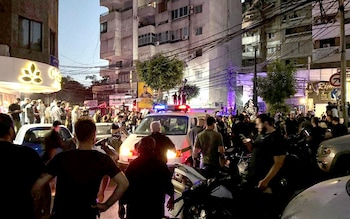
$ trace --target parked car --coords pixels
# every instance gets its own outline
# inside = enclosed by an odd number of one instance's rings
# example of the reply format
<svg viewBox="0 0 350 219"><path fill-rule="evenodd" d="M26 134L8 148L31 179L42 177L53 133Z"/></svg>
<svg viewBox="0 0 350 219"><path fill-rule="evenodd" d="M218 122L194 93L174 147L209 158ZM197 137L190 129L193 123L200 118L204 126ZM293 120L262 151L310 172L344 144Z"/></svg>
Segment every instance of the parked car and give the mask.
<svg viewBox="0 0 350 219"><path fill-rule="evenodd" d="M44 144L44 136L52 130L52 124L27 124L22 126L21 127L18 132L14 141L15 144L26 146L33 148L40 156L42 155L45 149ZM60 125L60 135L61 135L64 142L74 137L67 127Z"/></svg>
<svg viewBox="0 0 350 219"><path fill-rule="evenodd" d="M282 215L282 219L295 219L318 218L333 218L342 219L349 218L350 214L350 209L348 203L350 203L350 176L345 176L343 177L335 178L324 181L317 184L305 190L292 199L288 204L285 209Z"/></svg>
<svg viewBox="0 0 350 219"><path fill-rule="evenodd" d="M341 136L333 138L323 141L320 145L317 152L317 162L320 169L326 173L335 176L342 176L350 174L350 135Z"/></svg>
<svg viewBox="0 0 350 219"><path fill-rule="evenodd" d="M188 134L193 124L191 126L191 119L195 117L204 116L206 115L202 113L194 113L190 112L186 113L182 112L165 112L163 113L156 113L147 115L133 133L128 136L125 140L120 147L119 154L119 158L118 163L122 166L127 166L129 162L136 158L137 154L134 149L134 145L138 142L144 137L151 134L150 125L153 121L160 121L161 125L161 132L168 136L175 145L178 152L173 153L169 150L167 155L168 159L168 166L174 166L176 162L182 162L186 160L191 154L190 150L191 150Z"/></svg>

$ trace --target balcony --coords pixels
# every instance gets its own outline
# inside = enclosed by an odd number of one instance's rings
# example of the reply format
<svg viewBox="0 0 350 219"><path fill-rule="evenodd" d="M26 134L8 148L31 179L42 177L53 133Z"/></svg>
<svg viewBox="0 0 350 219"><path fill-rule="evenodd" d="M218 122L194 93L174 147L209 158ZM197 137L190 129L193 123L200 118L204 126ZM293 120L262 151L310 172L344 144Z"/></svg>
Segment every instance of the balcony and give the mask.
<svg viewBox="0 0 350 219"><path fill-rule="evenodd" d="M112 69L101 69L100 71L100 75L101 77L105 77L116 74L116 71Z"/></svg>
<svg viewBox="0 0 350 219"><path fill-rule="evenodd" d="M100 0L100 5L106 7L110 9L115 8L120 8L122 5L122 0Z"/></svg>
<svg viewBox="0 0 350 219"><path fill-rule="evenodd" d="M142 6L138 8L138 16L141 18L150 16L154 16L156 13L156 6L155 8L153 4L149 4Z"/></svg>
<svg viewBox="0 0 350 219"><path fill-rule="evenodd" d="M313 62L316 63L336 62L339 62L340 58L340 47L338 46L334 46L330 47L316 49L313 49L312 58ZM348 54L347 57L348 59Z"/></svg>
<svg viewBox="0 0 350 219"><path fill-rule="evenodd" d="M111 10L115 10L119 12L123 12L132 9L132 0L100 0L100 5L106 7Z"/></svg>

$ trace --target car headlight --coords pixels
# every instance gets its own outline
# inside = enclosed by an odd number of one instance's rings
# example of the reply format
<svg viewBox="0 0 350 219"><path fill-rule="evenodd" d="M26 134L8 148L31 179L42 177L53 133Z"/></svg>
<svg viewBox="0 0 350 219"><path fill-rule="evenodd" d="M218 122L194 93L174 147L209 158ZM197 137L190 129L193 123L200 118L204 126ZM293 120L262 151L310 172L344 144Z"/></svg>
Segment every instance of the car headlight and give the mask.
<svg viewBox="0 0 350 219"><path fill-rule="evenodd" d="M322 146L319 148L318 155L320 156L324 156L322 157L327 156L328 156L332 154L333 148L331 147Z"/></svg>
<svg viewBox="0 0 350 219"><path fill-rule="evenodd" d="M179 157L181 157L181 152L182 151L178 150L175 152L171 150L168 150L167 153L167 158L169 159L173 159Z"/></svg>
<svg viewBox="0 0 350 219"><path fill-rule="evenodd" d="M120 147L120 152L119 152L121 156L132 156L133 154L131 150L129 148L125 147Z"/></svg>

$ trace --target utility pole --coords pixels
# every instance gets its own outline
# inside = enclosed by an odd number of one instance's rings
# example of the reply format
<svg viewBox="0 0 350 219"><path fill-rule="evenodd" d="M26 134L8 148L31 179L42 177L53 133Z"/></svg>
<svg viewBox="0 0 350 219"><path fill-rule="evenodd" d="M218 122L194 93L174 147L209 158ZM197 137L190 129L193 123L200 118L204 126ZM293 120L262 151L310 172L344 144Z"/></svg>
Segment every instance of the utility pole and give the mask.
<svg viewBox="0 0 350 219"><path fill-rule="evenodd" d="M341 64L341 97L342 113L344 121L343 125L344 124L347 128L348 126L348 117L347 113L346 94L346 83L347 85L346 76L346 62L347 64L346 55L345 37L345 33L344 10L345 12L344 0L339 0L340 21L340 36Z"/></svg>
<svg viewBox="0 0 350 219"><path fill-rule="evenodd" d="M257 49L255 46L254 51L254 69L253 86L253 100L254 108L255 106L258 112L258 108L257 93Z"/></svg>

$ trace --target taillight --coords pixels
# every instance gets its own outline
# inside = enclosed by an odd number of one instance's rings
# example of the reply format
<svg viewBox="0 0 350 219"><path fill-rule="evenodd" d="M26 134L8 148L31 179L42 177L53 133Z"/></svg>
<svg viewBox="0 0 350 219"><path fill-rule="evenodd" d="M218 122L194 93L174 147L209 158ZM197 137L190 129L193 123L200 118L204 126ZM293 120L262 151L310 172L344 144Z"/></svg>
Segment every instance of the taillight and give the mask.
<svg viewBox="0 0 350 219"><path fill-rule="evenodd" d="M137 151L138 150L133 149L135 150L131 150L131 155L134 156L138 156L139 155Z"/></svg>

